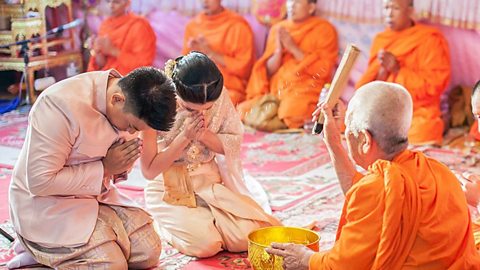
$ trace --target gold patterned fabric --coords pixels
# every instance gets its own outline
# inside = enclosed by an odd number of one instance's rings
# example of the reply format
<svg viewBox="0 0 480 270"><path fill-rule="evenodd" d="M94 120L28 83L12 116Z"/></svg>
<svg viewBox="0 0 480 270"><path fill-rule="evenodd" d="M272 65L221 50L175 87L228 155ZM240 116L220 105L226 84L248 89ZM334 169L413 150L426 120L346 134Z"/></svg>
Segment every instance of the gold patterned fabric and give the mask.
<svg viewBox="0 0 480 270"><path fill-rule="evenodd" d="M159 225L163 236L178 250L188 255L200 257L209 257L224 249L235 252L247 250L247 236L250 231L267 226L281 224L278 220L266 213L258 203L253 200L244 180L240 158L240 146L243 134L243 127L239 116L230 100L227 90L224 89L221 95L211 108L205 112L206 122L209 130L217 135L222 142L225 155L217 155L200 142L194 141L186 147L181 156L173 165L175 172L168 170L148 183L145 192L147 208ZM189 111L178 109L176 122L170 132L158 132L158 147L159 151L167 147L184 128L186 119L189 115ZM194 199L196 207L191 207L187 204L177 204L170 201L171 197L181 200ZM172 187L175 183L182 187L179 194L172 195ZM189 197L189 186L193 189L194 198ZM168 179L177 175L177 179Z"/></svg>
<svg viewBox="0 0 480 270"><path fill-rule="evenodd" d="M130 268L143 269L155 266L158 262L161 250L161 244L160 239L153 226L151 217L141 209L115 206L100 205L97 222L94 230L87 244L77 247L62 247L48 248L29 241L20 237L20 240L27 251L31 253L38 262L44 265L58 269L125 269Z"/></svg>

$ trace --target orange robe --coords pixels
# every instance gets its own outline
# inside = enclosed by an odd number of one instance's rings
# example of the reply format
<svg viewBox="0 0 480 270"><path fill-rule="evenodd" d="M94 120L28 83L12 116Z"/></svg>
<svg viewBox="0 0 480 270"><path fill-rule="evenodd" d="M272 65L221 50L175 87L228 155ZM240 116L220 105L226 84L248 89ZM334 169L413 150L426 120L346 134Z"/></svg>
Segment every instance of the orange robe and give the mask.
<svg viewBox="0 0 480 270"><path fill-rule="evenodd" d="M480 256L475 249L470 215L465 197L458 181L453 173L444 165L420 153L406 150L390 161L380 160L371 165L366 176L358 174L352 187L347 193L337 234L337 239L331 251L316 253L310 258L310 269L318 270L329 269L387 269L391 270L402 269L480 269Z"/></svg>
<svg viewBox="0 0 480 270"><path fill-rule="evenodd" d="M441 118L440 99L449 82L451 70L448 45L440 31L432 27L420 24L416 25L405 30L398 32L387 30L377 35L374 40L371 48L368 69L356 85L357 88L369 82L376 80L377 74L380 68L380 63L377 59L378 52L383 49L392 53L400 63L400 71L396 74L390 74L386 81L402 84L410 93L413 100L413 119L411 128L408 135L410 144L418 144L441 143L444 129L444 124Z"/></svg>
<svg viewBox="0 0 480 270"><path fill-rule="evenodd" d="M261 58L255 64L247 88L247 101L241 104L238 108L242 115L246 114L260 97L269 93L275 95L280 101L278 116L289 128L302 127L306 119L310 119L318 101L320 91L326 82L330 82L333 68L336 64L338 53L338 40L335 28L326 20L313 16L300 23L296 23L290 20L284 20L273 26L269 34L265 51ZM289 33L299 48L305 53L304 60L298 61L293 56L285 51L282 57L282 64L275 74L268 78L266 64L269 58L273 55L276 48L276 38L279 27L284 27Z"/></svg>
<svg viewBox="0 0 480 270"><path fill-rule="evenodd" d="M91 56L88 67L88 71L116 69L120 73L124 75L139 67L152 65L156 54L156 36L153 30L147 20L131 13L118 17L111 17L102 22L99 31L98 36L107 36L115 47L119 49L120 53L118 57L107 56L106 63L101 69L96 65L94 56Z"/></svg>
<svg viewBox="0 0 480 270"><path fill-rule="evenodd" d="M216 63L224 78L224 85L227 89L232 102L236 105L245 99L245 89L255 58L254 37L250 26L244 18L230 10L225 9L220 13L215 15L209 16L204 13L198 15L187 24L184 36L183 54L186 54L192 50L188 46L188 41L193 38L203 36L212 50L222 55L224 59L225 66Z"/></svg>

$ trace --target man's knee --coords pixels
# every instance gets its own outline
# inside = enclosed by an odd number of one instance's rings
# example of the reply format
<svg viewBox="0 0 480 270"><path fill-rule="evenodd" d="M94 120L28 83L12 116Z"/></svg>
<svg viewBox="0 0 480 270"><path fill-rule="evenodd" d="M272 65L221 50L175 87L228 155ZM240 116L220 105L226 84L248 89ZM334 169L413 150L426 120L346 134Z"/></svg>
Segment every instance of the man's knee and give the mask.
<svg viewBox="0 0 480 270"><path fill-rule="evenodd" d="M160 258L162 246L161 245L161 240L159 236L155 230L152 223L146 225L133 234L132 234L130 238L131 242L131 254L129 259L128 264L130 268L141 269L151 268L157 266Z"/></svg>
<svg viewBox="0 0 480 270"><path fill-rule="evenodd" d="M71 269L88 269L92 268L95 269L99 268L115 270L128 270L128 265L125 256L122 250L118 244L114 241L110 241L87 252L79 257L60 263L59 265L53 266L56 269L68 270Z"/></svg>

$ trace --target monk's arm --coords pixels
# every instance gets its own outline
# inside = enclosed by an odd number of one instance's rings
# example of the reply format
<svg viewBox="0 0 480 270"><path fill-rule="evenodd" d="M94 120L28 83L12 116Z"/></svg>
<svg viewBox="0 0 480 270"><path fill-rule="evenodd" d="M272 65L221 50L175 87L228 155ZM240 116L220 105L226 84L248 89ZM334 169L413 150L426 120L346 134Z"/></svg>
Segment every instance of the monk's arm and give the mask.
<svg viewBox="0 0 480 270"><path fill-rule="evenodd" d="M96 53L95 55L91 55L90 59L89 60L87 71L93 71L102 70L106 63L106 56L100 53Z"/></svg>
<svg viewBox="0 0 480 270"><path fill-rule="evenodd" d="M89 162L72 165L64 164L69 157L75 144L76 132L72 126L72 119L67 118L62 107L68 107L68 104L62 104L62 100L54 100L47 96L37 101L29 117L30 126L29 131L31 134L30 140L26 142L27 160L27 174L28 188L30 193L37 196L50 196L61 195L65 196L74 195L99 195L103 186L104 174L103 165L101 159ZM86 144L87 147L89 142L85 142L77 146L79 149ZM73 121L73 126L77 125Z"/></svg>
<svg viewBox="0 0 480 270"><path fill-rule="evenodd" d="M167 169L181 156L183 150L192 141L187 138L181 132L172 142L172 143L163 149L158 150L157 141L157 132L152 129L150 130L142 131L141 136L143 140L143 151L140 159L142 172L145 178L151 180Z"/></svg>
<svg viewBox="0 0 480 270"><path fill-rule="evenodd" d="M138 21L132 25L121 48L117 48L117 50L112 50L112 56L117 58L117 64L113 67L120 70L131 70L143 66L152 66L156 51L156 36L148 22L144 21Z"/></svg>
<svg viewBox="0 0 480 270"><path fill-rule="evenodd" d="M338 59L338 38L336 30L330 25L325 25L325 26L315 29L311 36L305 38L311 38L318 39L308 45L304 45L304 56L302 60L297 62L299 71L304 72L312 76L319 77L327 81L329 81L333 69Z"/></svg>
<svg viewBox="0 0 480 270"><path fill-rule="evenodd" d="M228 34L227 39L235 48L232 55L223 55L223 61L222 65L225 66L229 73L230 73L241 78L247 79L251 71L255 57L255 51L253 32L247 24L239 24L229 31L232 32Z"/></svg>
<svg viewBox="0 0 480 270"><path fill-rule="evenodd" d="M448 47L445 40L439 37L435 37L430 39L419 47L417 52L418 56L416 59L419 59L418 67L402 66L401 67L395 79L395 82L404 85L411 95L412 95L413 101L439 97L445 89L450 78L451 71Z"/></svg>
<svg viewBox="0 0 480 270"><path fill-rule="evenodd" d="M277 72L280 67L282 63L282 52L280 51L275 51L273 55L267 60L266 64L267 72L267 76L270 77Z"/></svg>
<svg viewBox="0 0 480 270"><path fill-rule="evenodd" d="M326 145L333 165L340 184L343 192L345 194L347 193L353 184L354 180L359 173L356 170L354 165L341 143L333 143Z"/></svg>
<svg viewBox="0 0 480 270"><path fill-rule="evenodd" d="M282 59L283 49L280 41L278 35L278 31L279 33L278 27L274 26L269 32L266 44L265 52L273 52L271 56L267 59L266 64L266 69L268 78L269 78L278 71L282 63ZM265 55L261 57L265 57Z"/></svg>
<svg viewBox="0 0 480 270"><path fill-rule="evenodd" d="M368 183L355 187L347 196L342 215L342 219L345 222L343 226L339 227L338 238L333 248L329 251L315 254L311 256L309 263L311 270L350 269L355 265L355 269L371 269L376 255L376 251L380 241L380 234L382 230L382 221L384 213L383 192L382 194L383 178L376 181L364 181ZM375 176L366 176L369 177L377 177Z"/></svg>
<svg viewBox="0 0 480 270"><path fill-rule="evenodd" d="M189 53L191 49L189 46L189 43L192 38L193 38L193 34L191 29L192 27L189 22L186 27L185 30L183 40L183 45L181 55L185 55Z"/></svg>

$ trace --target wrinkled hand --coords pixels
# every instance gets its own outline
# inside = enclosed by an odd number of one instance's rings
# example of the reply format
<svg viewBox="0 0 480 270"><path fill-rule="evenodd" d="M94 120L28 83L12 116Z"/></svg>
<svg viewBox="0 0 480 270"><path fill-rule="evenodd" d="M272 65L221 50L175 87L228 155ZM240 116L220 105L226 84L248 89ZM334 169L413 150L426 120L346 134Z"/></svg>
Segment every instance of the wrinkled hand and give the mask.
<svg viewBox="0 0 480 270"><path fill-rule="evenodd" d="M342 101L339 101L332 111L327 103L321 103L313 113L312 115L313 117L311 121L316 122L321 112L322 114L323 112L324 120L323 135L325 144L328 146L336 144L341 144L341 132L344 128L344 121L346 108Z"/></svg>
<svg viewBox="0 0 480 270"><path fill-rule="evenodd" d="M467 201L467 203L475 207L479 206L480 200L480 176L474 175L463 175L469 180L465 185L465 194Z"/></svg>
<svg viewBox="0 0 480 270"><path fill-rule="evenodd" d="M377 58L383 68L390 73L391 73L397 74L400 69L400 65L398 61L395 56L391 53L387 51L381 49L377 56Z"/></svg>
<svg viewBox="0 0 480 270"><path fill-rule="evenodd" d="M182 135L189 140L193 140L197 139L205 125L204 115L202 113L198 112L192 112L192 114L186 120L185 127L182 132Z"/></svg>
<svg viewBox="0 0 480 270"><path fill-rule="evenodd" d="M140 156L142 149L143 142L140 138L136 138L129 141L125 141L124 139L120 139L111 146L107 152L106 156L102 159L102 163L104 167L104 175L105 177L122 173L129 170L133 165L133 164Z"/></svg>
<svg viewBox="0 0 480 270"><path fill-rule="evenodd" d="M278 34L282 47L291 52L296 48L297 48L297 46L295 42L291 36L285 28L281 27L279 28L279 32Z"/></svg>
<svg viewBox="0 0 480 270"><path fill-rule="evenodd" d="M309 263L310 257L315 253L305 246L296 244L286 243L288 244L280 243L272 243L271 247L266 249L267 253L283 257L283 270L307 270L309 267Z"/></svg>

